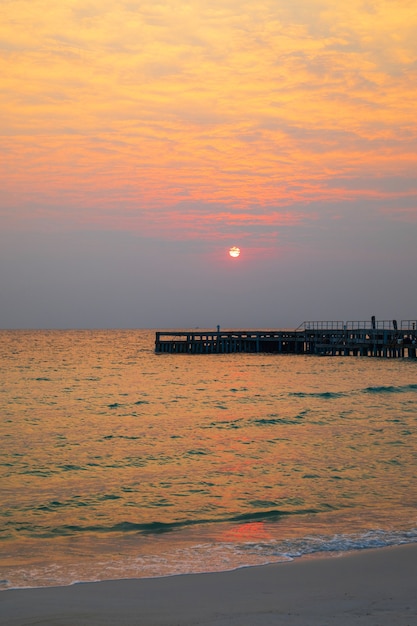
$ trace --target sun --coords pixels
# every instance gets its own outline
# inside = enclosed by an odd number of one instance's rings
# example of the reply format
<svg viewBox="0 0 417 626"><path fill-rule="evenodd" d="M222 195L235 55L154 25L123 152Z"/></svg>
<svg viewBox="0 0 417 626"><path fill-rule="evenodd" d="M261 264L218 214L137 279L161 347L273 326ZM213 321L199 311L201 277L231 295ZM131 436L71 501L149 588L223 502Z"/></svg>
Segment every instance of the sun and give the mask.
<svg viewBox="0 0 417 626"><path fill-rule="evenodd" d="M239 247L234 246L229 249L229 253L230 257L235 258L239 257L239 256L241 252Z"/></svg>

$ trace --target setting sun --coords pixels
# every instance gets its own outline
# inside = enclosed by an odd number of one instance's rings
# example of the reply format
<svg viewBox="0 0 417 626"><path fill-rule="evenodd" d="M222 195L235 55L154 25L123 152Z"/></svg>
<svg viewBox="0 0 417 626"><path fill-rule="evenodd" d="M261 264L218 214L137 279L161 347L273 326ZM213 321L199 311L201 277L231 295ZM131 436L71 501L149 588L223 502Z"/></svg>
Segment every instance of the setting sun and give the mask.
<svg viewBox="0 0 417 626"><path fill-rule="evenodd" d="M241 252L239 247L234 246L229 249L229 254L232 258L236 258L239 257L240 253Z"/></svg>

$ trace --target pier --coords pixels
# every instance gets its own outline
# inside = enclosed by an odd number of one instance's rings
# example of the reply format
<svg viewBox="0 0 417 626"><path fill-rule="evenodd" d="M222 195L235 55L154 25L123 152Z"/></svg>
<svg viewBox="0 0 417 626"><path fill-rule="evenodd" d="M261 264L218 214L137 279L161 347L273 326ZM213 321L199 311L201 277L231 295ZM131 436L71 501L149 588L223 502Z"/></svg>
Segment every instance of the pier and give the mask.
<svg viewBox="0 0 417 626"><path fill-rule="evenodd" d="M390 358L417 358L417 320L388 320L378 321L373 318L369 321L310 321L304 322L294 330L224 330L157 331L155 339L155 352L173 354L213 354L246 353L306 354L328 356L360 356Z"/></svg>

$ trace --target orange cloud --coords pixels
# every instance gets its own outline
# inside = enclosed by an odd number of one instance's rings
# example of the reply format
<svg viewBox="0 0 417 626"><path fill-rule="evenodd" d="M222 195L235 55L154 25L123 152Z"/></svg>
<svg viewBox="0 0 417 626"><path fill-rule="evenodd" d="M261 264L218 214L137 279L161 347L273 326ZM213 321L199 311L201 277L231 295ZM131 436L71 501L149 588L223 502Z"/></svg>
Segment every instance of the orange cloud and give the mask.
<svg viewBox="0 0 417 626"><path fill-rule="evenodd" d="M0 71L2 76L1 121L3 162L0 181L4 196L0 210L10 223L29 218L36 221L39 211L58 223L138 228L143 232L172 232L180 221L183 231L213 237L223 223L243 230L308 222L308 213L300 208L312 203L389 196L379 185L381 178L395 175L407 179L415 177L415 108L417 81L415 26L417 19L412 3L383 1L336 3L327 0L238 2L234 0L158 3L145 0L138 5L124 0L97 0L56 3L49 0L25 0L0 6L0 38L3 43ZM366 175L369 187L354 185ZM200 206L185 214L177 207Z"/></svg>

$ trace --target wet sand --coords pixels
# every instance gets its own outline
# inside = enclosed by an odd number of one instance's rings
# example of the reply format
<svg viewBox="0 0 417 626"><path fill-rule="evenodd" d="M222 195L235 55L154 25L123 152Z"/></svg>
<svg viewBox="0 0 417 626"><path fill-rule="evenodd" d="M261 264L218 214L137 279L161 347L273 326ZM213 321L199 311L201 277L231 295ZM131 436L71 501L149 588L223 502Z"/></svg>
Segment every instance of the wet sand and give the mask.
<svg viewBox="0 0 417 626"><path fill-rule="evenodd" d="M83 625L142 626L275 626L279 625L304 626L349 626L353 625L386 626L410 626L417 623L417 544L351 553L335 557L304 559L288 563L241 569L233 572L177 576L164 578L115 581L81 584L65 587L13 590L0 592L0 624L6 626L79 626Z"/></svg>

